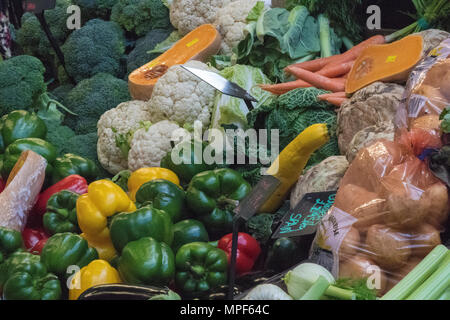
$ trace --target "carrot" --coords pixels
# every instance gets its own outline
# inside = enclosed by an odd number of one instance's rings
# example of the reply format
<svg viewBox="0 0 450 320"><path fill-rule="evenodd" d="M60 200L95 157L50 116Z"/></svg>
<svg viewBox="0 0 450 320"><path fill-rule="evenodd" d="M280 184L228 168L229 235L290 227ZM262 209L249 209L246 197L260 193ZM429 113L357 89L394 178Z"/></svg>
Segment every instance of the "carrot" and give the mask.
<svg viewBox="0 0 450 320"><path fill-rule="evenodd" d="M336 92L332 93L324 94L318 96L319 99L324 100L329 97L344 98L346 98L347 97L345 92Z"/></svg>
<svg viewBox="0 0 450 320"><path fill-rule="evenodd" d="M329 64L327 65L319 71L317 73L324 76L332 78L348 74L352 68L355 61L356 60L351 60L351 61L335 64Z"/></svg>
<svg viewBox="0 0 450 320"><path fill-rule="evenodd" d="M309 71L315 72L320 70L329 64L341 63L351 61L356 59L367 46L373 45L382 44L386 43L384 36L380 35L377 35L365 40L343 53L342 54L310 61L294 64L285 68L286 72L290 73L291 68L295 66Z"/></svg>
<svg viewBox="0 0 450 320"><path fill-rule="evenodd" d="M319 97L319 100L325 101L333 105L340 107L344 102L348 100L347 98L333 97L326 97L328 98L320 99Z"/></svg>
<svg viewBox="0 0 450 320"><path fill-rule="evenodd" d="M318 88L323 89L334 92L340 92L345 91L345 79L337 78L329 78L319 74L314 73L297 67L296 74L300 79L305 81Z"/></svg>
<svg viewBox="0 0 450 320"><path fill-rule="evenodd" d="M312 87L312 85L302 80L297 80L293 81L282 83L271 85L259 85L261 89L270 92L274 94L279 95L283 94L295 89L299 88L303 88Z"/></svg>

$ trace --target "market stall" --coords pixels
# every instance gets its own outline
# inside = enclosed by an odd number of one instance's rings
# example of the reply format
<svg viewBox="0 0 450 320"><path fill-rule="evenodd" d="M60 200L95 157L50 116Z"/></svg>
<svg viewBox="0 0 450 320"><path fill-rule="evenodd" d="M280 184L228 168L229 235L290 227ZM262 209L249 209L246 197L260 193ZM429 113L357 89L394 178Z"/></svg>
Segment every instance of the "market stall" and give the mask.
<svg viewBox="0 0 450 320"><path fill-rule="evenodd" d="M443 300L450 300L450 221L449 217L450 159L450 3L445 0L411 1L405 10L414 11L382 29L369 30L365 20L378 10L368 12L365 1L296 0L276 1L238 0L92 0L23 1L23 6L0 0L0 291L2 300Z"/></svg>

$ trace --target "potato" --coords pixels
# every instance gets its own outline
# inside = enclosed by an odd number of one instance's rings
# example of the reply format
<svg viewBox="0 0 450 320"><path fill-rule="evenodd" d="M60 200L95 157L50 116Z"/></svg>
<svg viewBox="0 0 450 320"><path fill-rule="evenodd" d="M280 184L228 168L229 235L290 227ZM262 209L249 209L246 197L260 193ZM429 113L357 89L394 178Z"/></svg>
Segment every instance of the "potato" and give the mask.
<svg viewBox="0 0 450 320"><path fill-rule="evenodd" d="M434 130L439 131L440 129L441 120L439 120L439 115L437 114L429 114L427 115L423 115L418 117L413 120L412 121L410 125L410 129L417 129Z"/></svg>
<svg viewBox="0 0 450 320"><path fill-rule="evenodd" d="M401 229L408 229L417 227L425 221L428 215L429 199L425 198L414 199L410 193L403 191L395 191L387 196L387 205L388 213L383 216L385 224L389 225L389 226Z"/></svg>
<svg viewBox="0 0 450 320"><path fill-rule="evenodd" d="M361 249L361 242L360 244L361 239L359 231L355 228L351 227L342 241L341 246L340 244L339 252L340 260L344 260L351 257L352 256L359 250L357 249Z"/></svg>
<svg viewBox="0 0 450 320"><path fill-rule="evenodd" d="M408 260L411 254L411 245L407 238L401 233L387 226L378 224L370 227L367 232L366 242L368 249L372 254L371 256L374 261L383 268L394 270L402 268Z"/></svg>
<svg viewBox="0 0 450 320"><path fill-rule="evenodd" d="M370 276L369 283L370 283L376 269L380 271L380 276L378 280L372 283L377 287L377 291L380 293L384 292L387 283L386 281L386 277L384 273L379 266L378 266L371 260L361 255L355 255L344 261L340 263L339 270L339 278L353 278L351 279L369 278Z"/></svg>
<svg viewBox="0 0 450 320"><path fill-rule="evenodd" d="M449 208L448 205L448 194L446 186L442 183L438 182L427 188L424 193L423 198L425 198L426 203L430 204L429 208L427 208L428 215L426 221L438 229L441 229L448 217Z"/></svg>
<svg viewBox="0 0 450 320"><path fill-rule="evenodd" d="M412 255L416 257L421 258L425 257L433 248L441 243L440 234L438 230L431 225L427 224L424 224L410 233L409 240L412 250Z"/></svg>
<svg viewBox="0 0 450 320"><path fill-rule="evenodd" d="M345 177L341 184L350 183L354 184L357 180L359 185L371 192L378 192L380 185L380 179L391 171L394 166L400 164L404 159L404 154L400 145L394 142L383 139L381 139L360 151L352 162L349 171L353 173L353 177ZM347 172L347 176L349 176L349 172Z"/></svg>
<svg viewBox="0 0 450 320"><path fill-rule="evenodd" d="M449 62L449 66L445 75L441 80L440 89L441 94L446 98L449 103L450 103L450 64ZM449 61L450 61L450 59L446 59Z"/></svg>
<svg viewBox="0 0 450 320"><path fill-rule="evenodd" d="M336 196L335 205L338 208L358 219L353 226L361 231L365 231L368 226L381 222L383 214L385 200L381 198L374 192L370 192L363 188L352 184L346 184L340 188Z"/></svg>
<svg viewBox="0 0 450 320"><path fill-rule="evenodd" d="M423 110L422 114L428 113L435 114L440 114L442 110L446 107L447 103L447 99L441 94L440 85L435 86L424 84L419 85L421 86L416 87L413 91L413 93L420 95L427 98L427 101Z"/></svg>

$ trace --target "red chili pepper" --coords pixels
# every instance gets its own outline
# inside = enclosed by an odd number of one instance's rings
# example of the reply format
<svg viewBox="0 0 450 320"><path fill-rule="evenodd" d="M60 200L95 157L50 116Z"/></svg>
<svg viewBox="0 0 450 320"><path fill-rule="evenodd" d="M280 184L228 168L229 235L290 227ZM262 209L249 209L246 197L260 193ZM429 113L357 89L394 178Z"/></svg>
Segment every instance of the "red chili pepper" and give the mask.
<svg viewBox="0 0 450 320"><path fill-rule="evenodd" d="M88 189L88 185L86 179L79 175L70 175L51 186L39 194L38 199L33 209L33 214L38 214L41 218L46 211L47 202L52 195L60 191L65 190L69 190L76 193L81 194L87 193Z"/></svg>
<svg viewBox="0 0 450 320"><path fill-rule="evenodd" d="M37 229L25 228L22 232L22 236L25 247L32 253L35 254L40 254L49 236L43 230Z"/></svg>
<svg viewBox="0 0 450 320"><path fill-rule="evenodd" d="M1 178L0 179L0 194L5 188L6 182Z"/></svg>
<svg viewBox="0 0 450 320"><path fill-rule="evenodd" d="M238 233L238 243L236 261L236 273L240 275L245 273L251 271L261 251L258 241L248 234L246 233ZM221 238L218 243L218 247L227 253L229 263L231 258L232 240L232 234L230 233Z"/></svg>

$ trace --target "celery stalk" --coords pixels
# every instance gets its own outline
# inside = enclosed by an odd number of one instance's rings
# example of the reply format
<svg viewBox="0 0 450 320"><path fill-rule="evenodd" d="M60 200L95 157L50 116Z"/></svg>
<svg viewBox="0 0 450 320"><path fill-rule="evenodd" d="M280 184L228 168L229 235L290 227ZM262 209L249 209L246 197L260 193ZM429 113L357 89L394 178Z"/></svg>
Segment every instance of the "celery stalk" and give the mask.
<svg viewBox="0 0 450 320"><path fill-rule="evenodd" d="M317 280L314 283L306 292L300 299L301 300L320 300L320 299L324 294L327 289L330 285L330 284L325 277L321 276L319 276Z"/></svg>
<svg viewBox="0 0 450 320"><path fill-rule="evenodd" d="M406 300L433 300L438 298L450 285L450 252L447 252L447 256L444 261L439 267L422 285L409 296Z"/></svg>
<svg viewBox="0 0 450 320"><path fill-rule="evenodd" d="M440 300L450 300L450 288L449 286L443 294L441 294L441 296L437 299Z"/></svg>
<svg viewBox="0 0 450 320"><path fill-rule="evenodd" d="M444 245L438 245L407 275L388 292L379 300L402 300L406 298L424 282L438 268L440 264L445 258L447 254L448 250Z"/></svg>

